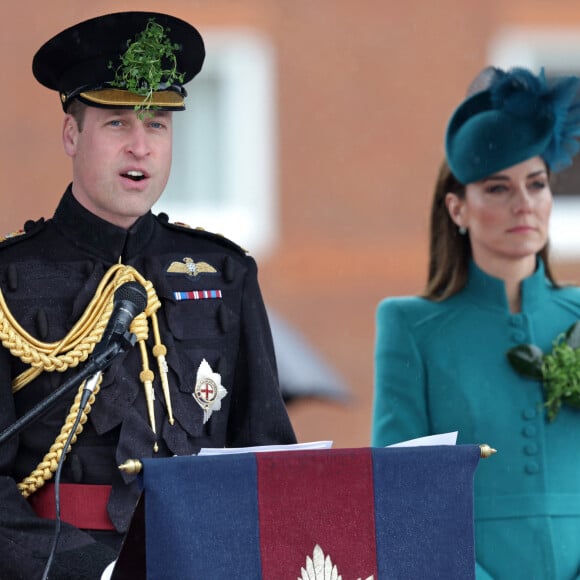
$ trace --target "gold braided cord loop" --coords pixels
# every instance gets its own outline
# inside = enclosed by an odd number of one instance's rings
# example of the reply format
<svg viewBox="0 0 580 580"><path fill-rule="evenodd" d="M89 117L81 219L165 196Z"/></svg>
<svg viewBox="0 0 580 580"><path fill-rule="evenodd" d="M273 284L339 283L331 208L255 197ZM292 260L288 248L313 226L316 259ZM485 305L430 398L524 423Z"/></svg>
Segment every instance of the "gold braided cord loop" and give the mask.
<svg viewBox="0 0 580 580"><path fill-rule="evenodd" d="M152 284L148 282L132 267L118 264L109 269L101 281L92 300L81 317L66 336L61 341L53 343L44 343L35 339L22 328L11 314L0 290L0 339L4 345L13 355L32 367L13 380L13 392L17 392L44 371L51 372L55 371L62 372L75 367L81 362L87 359L102 336L113 308L113 296L116 289L125 282L136 280L152 289Z"/></svg>
<svg viewBox="0 0 580 580"><path fill-rule="evenodd" d="M102 311L99 319L93 322L93 333L87 334L83 343L72 341L70 333L61 342L51 344L45 343L40 346L35 345L36 340L25 332L10 315L0 290L0 335L3 346L9 349L12 355L19 358L25 363L30 363L31 367L13 380L12 387L14 393L18 391L44 371L50 372L55 371L64 372L69 368L73 368L88 358L102 334L113 307L112 299L108 302Z"/></svg>
<svg viewBox="0 0 580 580"><path fill-rule="evenodd" d="M10 312L0 290L0 338L2 345L23 362L32 366L13 380L12 389L15 394L43 372L63 372L78 365L87 359L101 339L114 307L114 295L117 288L127 282L138 281L146 290L148 300L146 310L133 319L130 329L139 342L143 363L142 375L149 407L153 402L153 373L149 368L145 343L149 337L148 318L154 319L154 353L166 352L165 346L161 344L158 330L156 313L161 304L151 282L147 280L133 267L117 263L105 273L91 301L78 321L62 340L52 343L44 343L34 338L23 329ZM39 489L55 473L66 441L70 433L79 410L80 398L84 386L83 382L62 428L53 445L34 471L17 485L23 496L27 497ZM90 412L102 380L102 375L83 413L68 451L81 432ZM167 370L165 365L165 377L161 372L163 385L167 384ZM171 409L168 391L165 404ZM155 433L154 415L150 425Z"/></svg>
<svg viewBox="0 0 580 580"><path fill-rule="evenodd" d="M31 473L18 484L18 488L21 494L26 498L38 490L49 480L57 470L58 464L64 450L64 446L74 425L79 409L83 389L86 381L83 381L75 397L73 404L57 438L43 459ZM101 375L95 388L83 412L75 433L68 448L68 453L76 441L78 436L82 431L99 390L102 379Z"/></svg>

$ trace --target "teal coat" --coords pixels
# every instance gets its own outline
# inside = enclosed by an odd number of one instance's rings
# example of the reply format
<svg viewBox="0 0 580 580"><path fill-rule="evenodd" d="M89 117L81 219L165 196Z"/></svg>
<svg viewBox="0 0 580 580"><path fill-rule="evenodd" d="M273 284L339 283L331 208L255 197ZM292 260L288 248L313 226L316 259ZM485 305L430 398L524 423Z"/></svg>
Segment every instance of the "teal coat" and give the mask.
<svg viewBox="0 0 580 580"><path fill-rule="evenodd" d="M580 411L564 406L551 424L546 418L541 383L518 375L509 365L505 351L518 344L532 343L549 352L555 338L580 318L580 287L556 289L546 278L541 261L536 272L522 283L522 307L520 313L510 314L503 282L484 273L472 262L466 287L451 298L439 303L416 297L383 299L378 308L375 359L375 396L373 413L372 444L377 447L429 434L459 431L458 443L487 443L498 450L498 454L480 462L475 476L474 487L477 579L522 580L567 580L580 577Z"/></svg>

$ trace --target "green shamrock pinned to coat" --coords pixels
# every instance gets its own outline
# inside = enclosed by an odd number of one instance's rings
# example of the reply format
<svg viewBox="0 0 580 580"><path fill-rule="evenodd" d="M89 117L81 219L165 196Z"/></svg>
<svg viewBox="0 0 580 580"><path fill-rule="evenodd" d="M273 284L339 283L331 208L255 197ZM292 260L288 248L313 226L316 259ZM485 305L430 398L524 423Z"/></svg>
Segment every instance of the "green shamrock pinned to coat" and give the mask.
<svg viewBox="0 0 580 580"><path fill-rule="evenodd" d="M563 403L580 409L580 320L554 340L551 353L544 353L537 345L527 344L519 345L507 351L508 359L513 368L522 375L529 378L542 381L544 392L548 419L553 422Z"/></svg>

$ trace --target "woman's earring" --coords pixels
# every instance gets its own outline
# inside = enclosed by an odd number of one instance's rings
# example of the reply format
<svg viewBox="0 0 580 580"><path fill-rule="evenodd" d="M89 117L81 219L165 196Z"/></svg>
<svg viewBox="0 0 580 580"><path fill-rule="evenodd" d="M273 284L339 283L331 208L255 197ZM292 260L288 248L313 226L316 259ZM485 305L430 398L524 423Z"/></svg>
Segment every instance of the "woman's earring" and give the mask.
<svg viewBox="0 0 580 580"><path fill-rule="evenodd" d="M459 234L461 235L465 235L467 233L467 229L463 226L459 226L458 229Z"/></svg>

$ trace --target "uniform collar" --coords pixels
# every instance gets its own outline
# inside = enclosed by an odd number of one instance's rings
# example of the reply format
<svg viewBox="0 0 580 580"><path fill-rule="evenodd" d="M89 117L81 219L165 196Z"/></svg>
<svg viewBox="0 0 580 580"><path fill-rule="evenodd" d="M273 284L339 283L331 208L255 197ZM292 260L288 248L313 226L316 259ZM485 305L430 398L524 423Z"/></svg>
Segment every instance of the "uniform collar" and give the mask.
<svg viewBox="0 0 580 580"><path fill-rule="evenodd" d="M469 265L468 280L463 292L480 305L509 311L509 306L505 289L504 281L488 274L481 270L472 259ZM521 312L527 312L541 305L547 297L551 283L546 277L543 260L538 257L536 270L532 275L524 279L521 283Z"/></svg>
<svg viewBox="0 0 580 580"><path fill-rule="evenodd" d="M120 257L125 264L133 257L143 251L149 242L155 225L155 219L151 211L144 215L129 229L125 229L112 224L98 217L87 210L74 198L70 184L56 209L53 219L56 226L76 247L88 251L103 260L112 263L118 262Z"/></svg>

